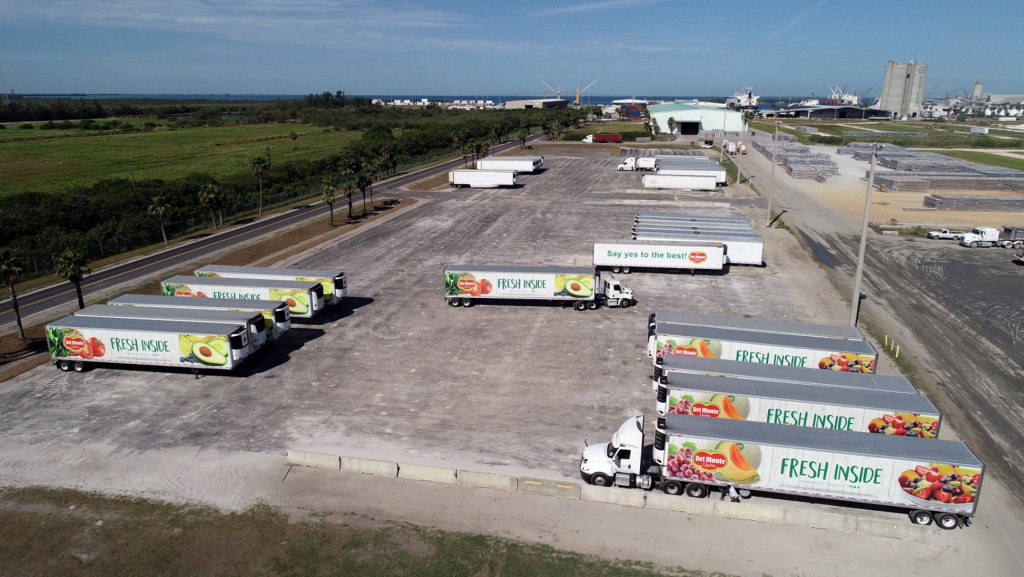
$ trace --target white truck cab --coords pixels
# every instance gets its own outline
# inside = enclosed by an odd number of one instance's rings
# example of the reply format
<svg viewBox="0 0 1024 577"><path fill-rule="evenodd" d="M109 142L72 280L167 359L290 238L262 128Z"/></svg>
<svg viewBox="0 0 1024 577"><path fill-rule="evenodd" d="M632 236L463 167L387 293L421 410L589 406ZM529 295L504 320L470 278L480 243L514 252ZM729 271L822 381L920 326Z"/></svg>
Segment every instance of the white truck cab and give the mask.
<svg viewBox="0 0 1024 577"><path fill-rule="evenodd" d="M633 293L632 289L627 287L615 278L607 278L602 281L603 292L606 300L607 306L627 308L633 304Z"/></svg>
<svg viewBox="0 0 1024 577"><path fill-rule="evenodd" d="M581 475L586 482L598 486L609 486L614 485L628 487L638 486L644 489L650 489L652 482L651 478L642 471L642 462L644 417L641 415L625 421L612 437L611 442L604 444L587 445L583 453L580 465Z"/></svg>
<svg viewBox="0 0 1024 577"><path fill-rule="evenodd" d="M974 227L967 233L960 237L959 244L962 246L968 246L972 248L976 248L980 246L992 246L1000 241L999 230L989 227Z"/></svg>

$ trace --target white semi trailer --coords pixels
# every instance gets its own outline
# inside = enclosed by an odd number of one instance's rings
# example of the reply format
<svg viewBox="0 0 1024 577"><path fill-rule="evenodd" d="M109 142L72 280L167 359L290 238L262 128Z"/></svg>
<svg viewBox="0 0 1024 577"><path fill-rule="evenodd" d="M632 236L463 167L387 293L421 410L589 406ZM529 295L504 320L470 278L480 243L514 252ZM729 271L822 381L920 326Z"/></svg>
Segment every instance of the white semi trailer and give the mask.
<svg viewBox="0 0 1024 577"><path fill-rule="evenodd" d="M726 262L723 243L697 241L663 242L652 242L629 240L621 241L603 241L594 243L594 264L598 269L627 274L636 270L722 270Z"/></svg>
<svg viewBox="0 0 1024 577"><path fill-rule="evenodd" d="M325 304L339 304L348 293L346 273L335 269L318 269L242 266L210 264L193 271L196 276L212 277L291 281L302 282L319 282L323 287L323 299Z"/></svg>
<svg viewBox="0 0 1024 577"><path fill-rule="evenodd" d="M324 308L324 289L322 283L315 281L295 281L268 279L235 278L200 276L176 276L162 281L161 288L163 296L264 300L274 300L287 303L292 317L313 318Z"/></svg>
<svg viewBox="0 0 1024 577"><path fill-rule="evenodd" d="M449 264L444 268L445 298L450 305L468 307L478 300L497 299L545 301L557 301L570 304L577 310L597 309L601 306L628 308L634 304L633 291L614 278L606 278L592 267L560 267L542 266Z"/></svg>
<svg viewBox="0 0 1024 577"><path fill-rule="evenodd" d="M654 157L627 157L618 165L617 170L620 171L656 171L658 168L658 159Z"/></svg>
<svg viewBox="0 0 1024 577"><path fill-rule="evenodd" d="M476 169L501 170L514 170L520 173L535 173L545 168L544 156L492 156L479 159L476 162Z"/></svg>
<svg viewBox="0 0 1024 577"><path fill-rule="evenodd" d="M662 323L686 324L730 329L793 335L863 341L867 339L858 328L845 325L837 325L799 322L769 319L752 318L703 313L666 311L660 310L649 315L648 322L649 335L655 331L657 326Z"/></svg>
<svg viewBox="0 0 1024 577"><path fill-rule="evenodd" d="M481 169L457 169L449 172L449 183L451 187L456 188L462 187L483 188L515 187L519 180L519 173L515 170Z"/></svg>
<svg viewBox="0 0 1024 577"><path fill-rule="evenodd" d="M250 354L262 348L268 342L268 327L262 314L254 311L229 311L186 309L175 309L148 307L135 307L97 304L88 306L74 313L78 317L87 317L135 319L158 321L179 321L239 325L245 326L249 332Z"/></svg>
<svg viewBox="0 0 1024 577"><path fill-rule="evenodd" d="M636 231L632 236L634 240L670 242L701 240L705 242L721 242L725 247L727 264L762 266L764 263L764 243L760 236L753 234L747 234L736 231L721 231L711 232L674 230L670 232Z"/></svg>
<svg viewBox="0 0 1024 577"><path fill-rule="evenodd" d="M188 309L204 311L237 311L256 312L262 314L266 323L269 338L274 341L284 335L291 327L291 314L287 303L279 301L236 299L215 299L195 298L155 295L140 295L131 294L120 296L108 302L109 305L148 308Z"/></svg>
<svg viewBox="0 0 1024 577"><path fill-rule="evenodd" d="M643 189L661 189L680 190L703 191L713 191L717 189L718 185L718 181L715 176L693 175L672 175L656 173L643 175L641 184Z"/></svg>

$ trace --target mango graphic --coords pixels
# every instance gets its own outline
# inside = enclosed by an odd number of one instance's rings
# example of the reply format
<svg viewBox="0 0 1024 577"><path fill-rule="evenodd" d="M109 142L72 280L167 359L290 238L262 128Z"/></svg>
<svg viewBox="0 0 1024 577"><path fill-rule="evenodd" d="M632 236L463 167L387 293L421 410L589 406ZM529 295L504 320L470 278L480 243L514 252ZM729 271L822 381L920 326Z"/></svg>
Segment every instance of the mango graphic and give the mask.
<svg viewBox="0 0 1024 577"><path fill-rule="evenodd" d="M737 420L745 420L749 414L749 400L743 396L732 396L724 394L715 394L711 396L710 402L721 407L721 411L717 418L725 418Z"/></svg>
<svg viewBox="0 0 1024 577"><path fill-rule="evenodd" d="M760 480L758 469L761 461L761 452L759 446L752 444L745 444L723 441L718 443L715 450L727 455L728 464L723 468L713 473L718 480L732 483L753 484Z"/></svg>
<svg viewBox="0 0 1024 577"><path fill-rule="evenodd" d="M194 342L192 348L192 352L197 360L206 365L222 366L227 364L227 343L221 339L214 339L209 342Z"/></svg>
<svg viewBox="0 0 1024 577"><path fill-rule="evenodd" d="M720 358L722 353L721 343L709 339L699 338L692 338L688 346L697 351L700 357L707 358Z"/></svg>

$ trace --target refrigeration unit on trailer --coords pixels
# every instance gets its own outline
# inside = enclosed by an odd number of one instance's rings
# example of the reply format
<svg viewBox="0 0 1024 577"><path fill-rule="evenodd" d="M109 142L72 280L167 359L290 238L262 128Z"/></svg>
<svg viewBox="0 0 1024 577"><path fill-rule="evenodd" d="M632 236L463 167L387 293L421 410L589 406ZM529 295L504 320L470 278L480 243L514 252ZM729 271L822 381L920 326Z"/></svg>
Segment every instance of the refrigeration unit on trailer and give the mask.
<svg viewBox="0 0 1024 577"><path fill-rule="evenodd" d="M718 187L718 182L716 176L708 176L700 175L696 176L678 175L668 175L657 173L652 174L644 174L641 181L642 188L649 189L689 190L698 191L715 191Z"/></svg>
<svg viewBox="0 0 1024 577"><path fill-rule="evenodd" d="M650 314L648 320L648 333L652 335L657 325L663 323L687 324L731 329L805 336L864 341L866 338L858 328L845 325L833 325L741 317L714 314L667 311L661 310Z"/></svg>
<svg viewBox="0 0 1024 577"><path fill-rule="evenodd" d="M848 387L840 387L799 383L760 381L745 378L670 373L658 388L656 410L660 415L673 414L762 422L799 426L933 439L938 436L941 417L939 410L923 395Z"/></svg>
<svg viewBox="0 0 1024 577"><path fill-rule="evenodd" d="M904 376L855 373L838 370L842 366L835 362L830 370L822 370L707 358L689 356L669 355L661 359L661 363L654 367L652 388L656 393L660 385L668 384L668 377L675 375L684 382L688 375L725 377L751 379L764 382L799 383L824 386L851 387L860 389L908 394L918 394L917 388Z"/></svg>
<svg viewBox="0 0 1024 577"><path fill-rule="evenodd" d="M722 270L725 262L723 243L694 241L666 242L654 242L623 240L594 242L594 264L598 269L627 274L636 270Z"/></svg>
<svg viewBox="0 0 1024 577"><path fill-rule="evenodd" d="M232 370L247 358L250 352L249 331L243 324L233 325L218 323L111 318L107 317L81 317L72 315L46 325L47 343L52 360L59 370L82 372L95 363L123 364L190 368L198 375L200 370Z"/></svg>
<svg viewBox="0 0 1024 577"><path fill-rule="evenodd" d="M872 434L723 419L700 418L671 414L658 419L651 451L645 452L644 416L632 417L622 424L609 443L590 445L584 449L580 463L581 477L590 484L645 489L659 488L667 494L705 498L711 489L734 487L747 498L754 492L802 496L807 498L894 508L907 512L912 523L927 525L934 521L945 530L968 525L976 510L985 474L983 464L963 442L947 440L922 441L902 436Z"/></svg>
<svg viewBox="0 0 1024 577"><path fill-rule="evenodd" d="M445 297L450 306L472 306L475 300L488 299L558 301L570 304L578 310L595 309L603 306L627 308L634 303L632 290L614 278L603 275L591 267L561 267L545 266L452 264L444 267Z"/></svg>
<svg viewBox="0 0 1024 577"><path fill-rule="evenodd" d="M291 328L291 314L287 303L279 301L236 299L213 299L150 295L137 295L129 294L110 300L107 305L155 308L186 309L212 311L235 311L261 313L266 323L268 337L275 341Z"/></svg>
<svg viewBox="0 0 1024 577"><path fill-rule="evenodd" d="M501 170L514 170L520 173L533 173L542 170L545 166L543 156L493 156L480 159L476 161L476 169Z"/></svg>
<svg viewBox="0 0 1024 577"><path fill-rule="evenodd" d="M727 264L763 266L764 262L764 241L756 234L747 234L739 231L713 232L691 231L687 232L675 230L670 232L657 232L639 231L632 234L633 240L670 242L689 241L720 242L725 246L725 258Z"/></svg>
<svg viewBox="0 0 1024 577"><path fill-rule="evenodd" d="M161 288L163 296L263 300L272 300L286 303L293 318L312 318L324 308L324 289L322 283L317 281L297 281L266 279L215 277L200 276L176 276L162 281Z"/></svg>
<svg viewBox="0 0 1024 577"><path fill-rule="evenodd" d="M514 170L480 169L457 169L449 172L449 183L451 187L456 188L461 187L484 188L513 187L518 183L519 177L518 171Z"/></svg>
<svg viewBox="0 0 1024 577"><path fill-rule="evenodd" d="M659 323L648 339L647 353L658 365L663 357L673 355L723 359L773 365L834 370L857 373L874 373L877 354L871 344L865 341L847 340L713 327L671 323Z"/></svg>
<svg viewBox="0 0 1024 577"><path fill-rule="evenodd" d="M138 307L96 304L88 306L74 313L77 317L90 317L193 322L198 322L236 325L241 324L249 330L250 353L262 348L268 340L268 327L264 317L260 312L250 311L231 311L188 309L177 309L150 307Z"/></svg>
<svg viewBox="0 0 1024 577"><path fill-rule="evenodd" d="M242 266L221 265L211 264L198 269L193 273L197 276L276 280L281 280L301 282L318 282L323 285L323 299L325 304L339 304L347 294L347 277L344 272L333 269L314 269Z"/></svg>

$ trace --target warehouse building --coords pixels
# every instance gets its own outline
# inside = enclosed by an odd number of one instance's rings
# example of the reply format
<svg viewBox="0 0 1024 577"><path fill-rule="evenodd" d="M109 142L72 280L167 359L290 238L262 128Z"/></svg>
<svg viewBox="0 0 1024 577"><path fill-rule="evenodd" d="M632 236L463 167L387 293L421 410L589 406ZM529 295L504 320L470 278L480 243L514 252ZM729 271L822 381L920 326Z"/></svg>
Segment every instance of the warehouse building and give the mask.
<svg viewBox="0 0 1024 577"><path fill-rule="evenodd" d="M695 101L676 101L651 105L648 107L652 123L655 123L661 133L669 133L685 135L697 135L703 132L736 133L748 131L743 112L727 109L724 104Z"/></svg>
<svg viewBox="0 0 1024 577"><path fill-rule="evenodd" d="M567 108L568 104L568 100L558 98L554 99L536 99L514 100L506 101L504 105L506 109L550 109Z"/></svg>

